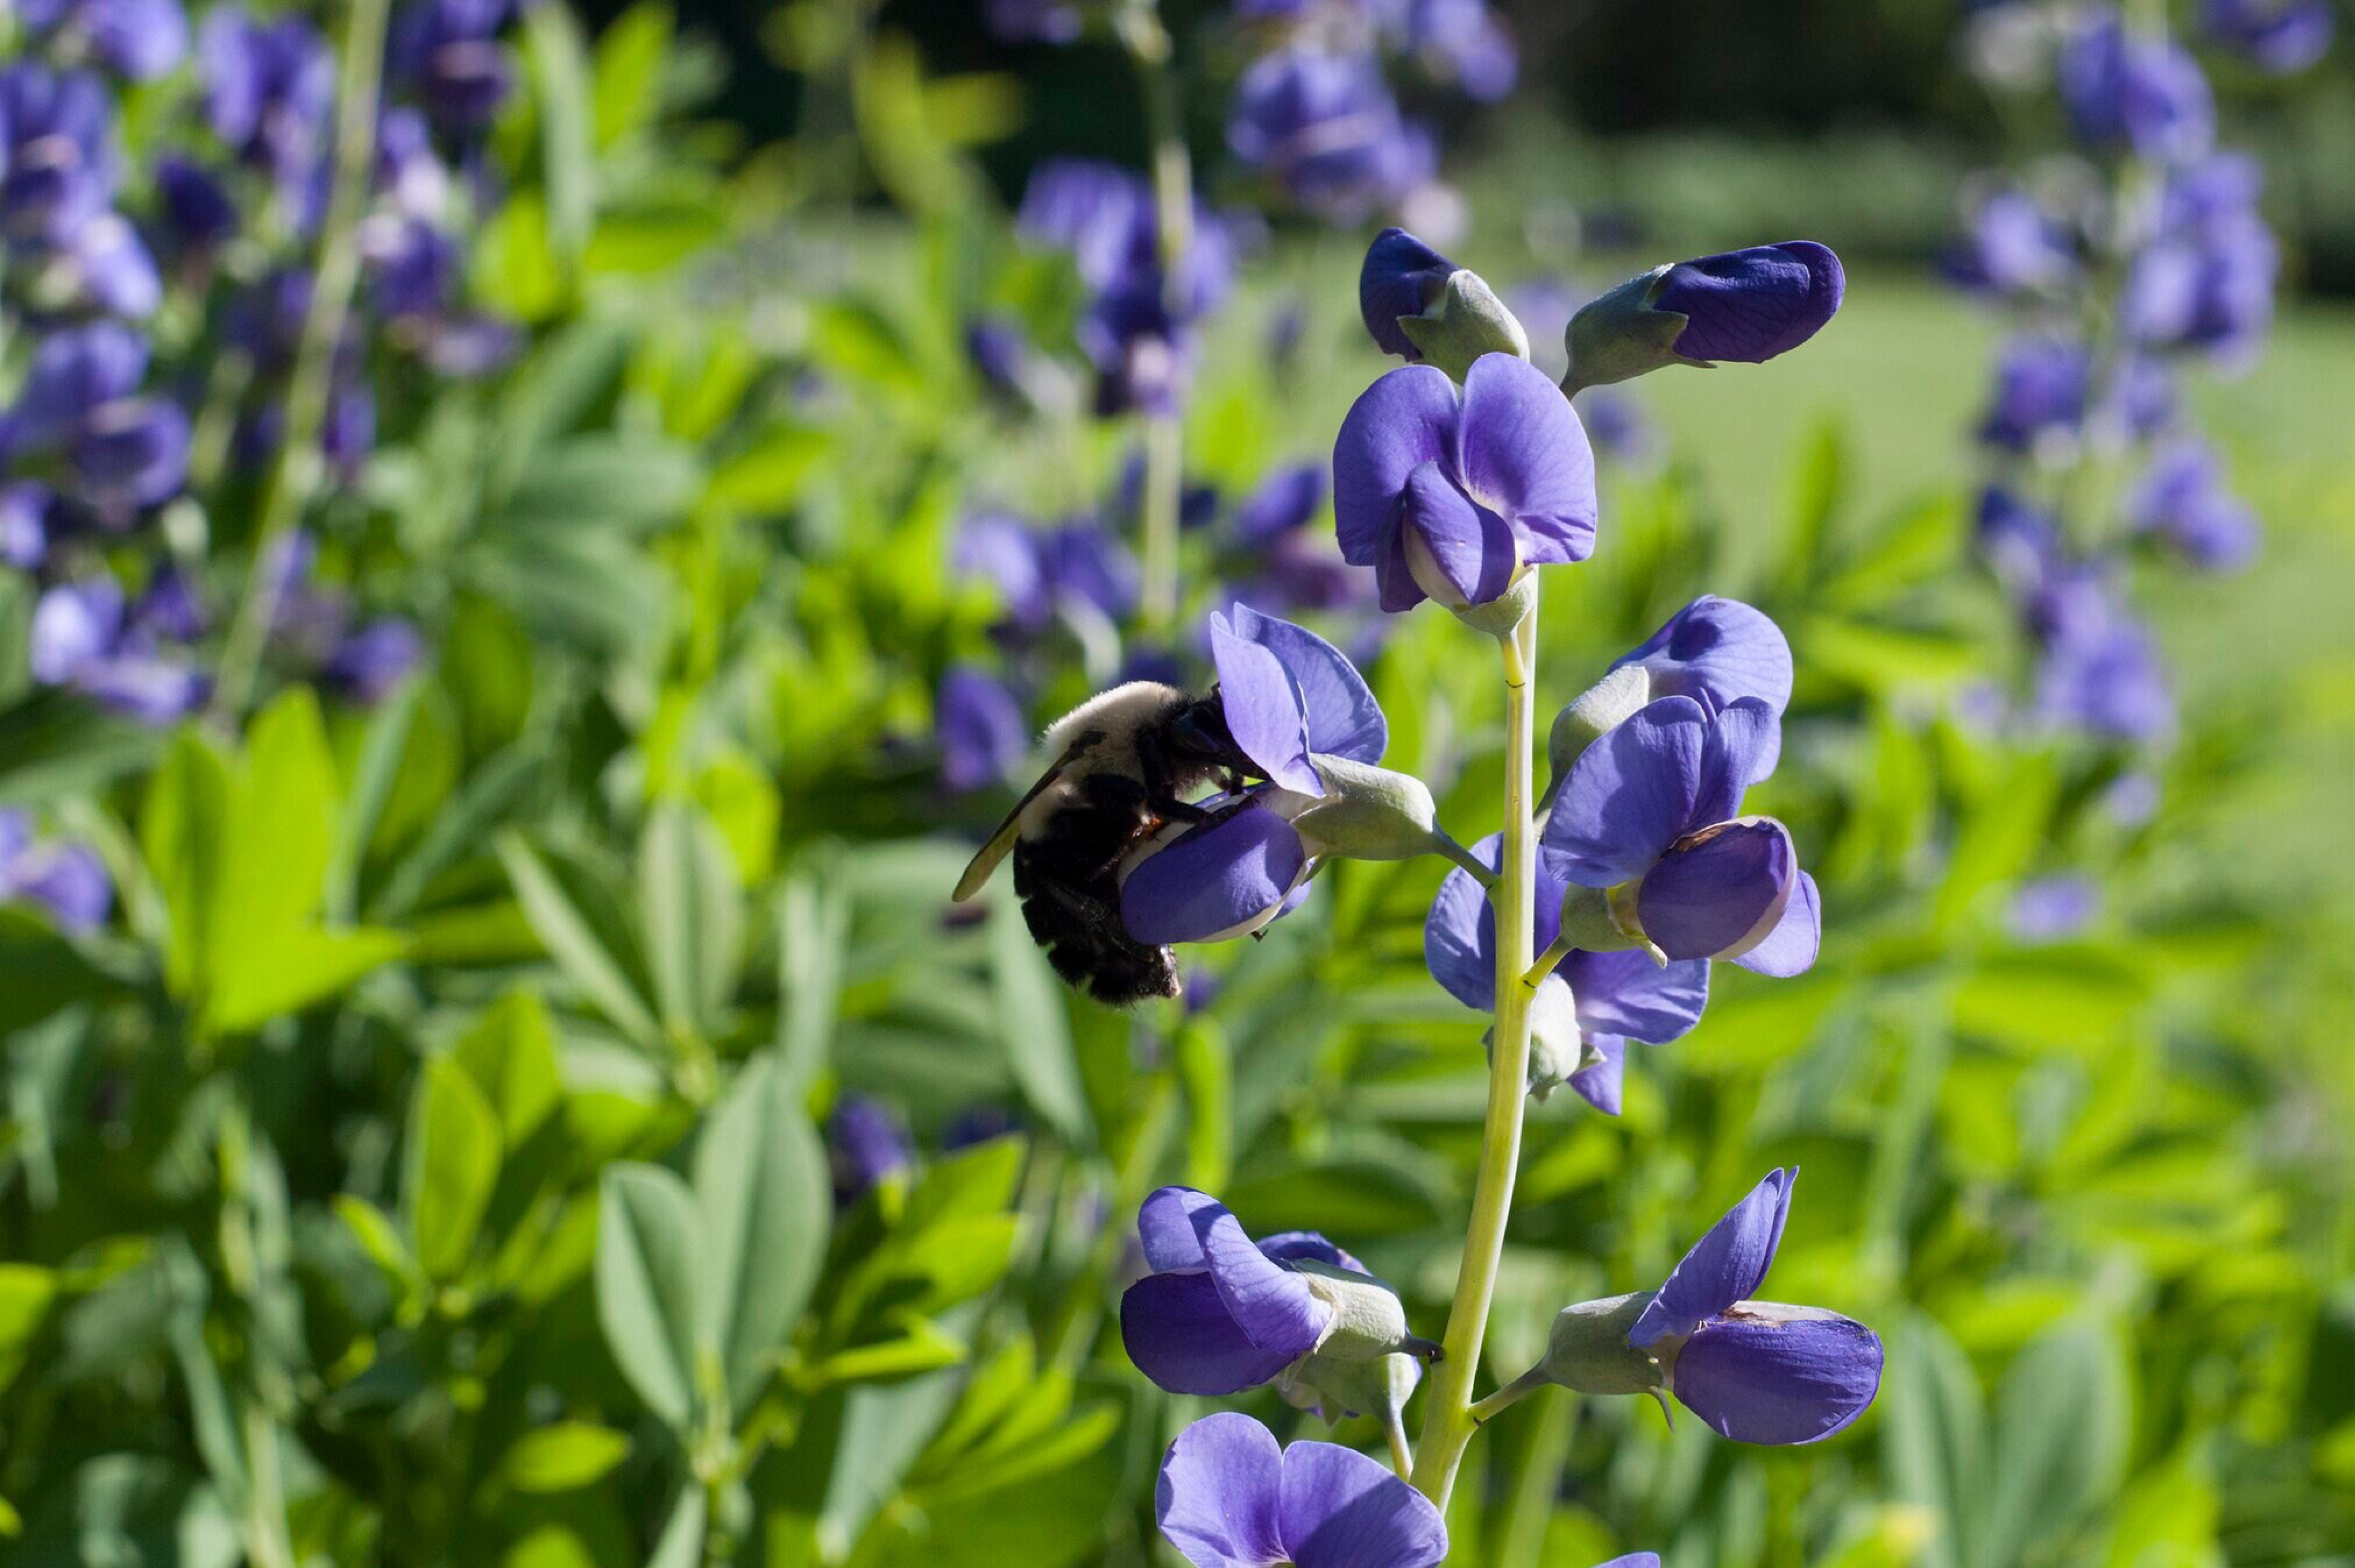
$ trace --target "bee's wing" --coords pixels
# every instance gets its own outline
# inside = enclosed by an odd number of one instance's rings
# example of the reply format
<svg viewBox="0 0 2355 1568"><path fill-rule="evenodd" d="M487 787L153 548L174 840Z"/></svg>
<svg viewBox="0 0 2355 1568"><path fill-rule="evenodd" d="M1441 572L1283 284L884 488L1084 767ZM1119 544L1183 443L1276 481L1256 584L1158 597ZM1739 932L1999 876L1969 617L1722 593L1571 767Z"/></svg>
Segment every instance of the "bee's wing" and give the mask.
<svg viewBox="0 0 2355 1568"><path fill-rule="evenodd" d="M1021 814L1041 792L1057 780L1076 752L1075 747L1056 759L1011 810L966 867L954 888L953 897L955 902L965 902L978 894L1012 847L1018 834Z"/></svg>

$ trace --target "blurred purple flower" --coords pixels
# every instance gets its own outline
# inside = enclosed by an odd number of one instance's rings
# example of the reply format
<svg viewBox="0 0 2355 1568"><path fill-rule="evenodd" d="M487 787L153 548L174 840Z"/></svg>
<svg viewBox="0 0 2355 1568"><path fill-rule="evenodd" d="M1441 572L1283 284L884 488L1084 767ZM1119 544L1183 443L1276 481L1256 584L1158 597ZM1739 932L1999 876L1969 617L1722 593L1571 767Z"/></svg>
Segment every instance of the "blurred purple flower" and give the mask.
<svg viewBox="0 0 2355 1568"><path fill-rule="evenodd" d="M44 592L36 606L30 627L28 662L34 678L44 684L73 687L143 722L159 726L173 723L200 705L209 687L205 677L189 664L157 653L151 632L126 614L123 592L111 577L55 585Z"/></svg>
<svg viewBox="0 0 2355 1568"><path fill-rule="evenodd" d="M2225 490L2220 463L2211 449L2196 439L2185 437L2156 450L2127 501L2127 518L2135 527L2164 537L2195 565L2216 570L2245 565L2259 546L2260 526L2253 511Z"/></svg>
<svg viewBox="0 0 2355 1568"><path fill-rule="evenodd" d="M2330 0L2206 0L2202 19L2209 37L2235 50L2259 68L2276 75L2296 74L2316 63L2328 51L2336 26Z"/></svg>
<svg viewBox="0 0 2355 1568"><path fill-rule="evenodd" d="M265 23L235 5L220 5L207 14L196 40L198 72L204 85L206 115L214 132L240 159L269 173L284 199L300 200L322 166L335 91L335 58L326 43L306 20L288 15Z"/></svg>
<svg viewBox="0 0 2355 1568"><path fill-rule="evenodd" d="M116 74L133 80L152 80L166 75L178 65L188 48L187 18L178 0L16 0L16 10L22 25L35 34L49 34L51 47L68 55L88 55Z"/></svg>
<svg viewBox="0 0 2355 1568"><path fill-rule="evenodd" d="M112 906L112 878L95 852L81 843L35 842L30 815L19 808L0 809L0 901L31 903L42 908L59 929L74 934L87 934L103 924Z"/></svg>
<svg viewBox="0 0 2355 1568"><path fill-rule="evenodd" d="M373 706L393 693L421 662L425 652L421 637L411 622L389 616L368 622L339 640L321 665L320 673L329 687L356 704Z"/></svg>
<svg viewBox="0 0 2355 1568"><path fill-rule="evenodd" d="M1029 752L1032 736L1021 705L1006 683L977 668L961 665L950 668L943 677L935 703L934 728L943 786L953 792L965 793L1000 782L1020 766Z"/></svg>
<svg viewBox="0 0 2355 1568"><path fill-rule="evenodd" d="M2004 294L2051 292L2073 282L2081 272L2077 254L2067 228L2049 215L2031 195L2018 189L2005 189L1989 196L1974 214L1968 237L1947 259L1946 273L1964 287Z"/></svg>
<svg viewBox="0 0 2355 1568"><path fill-rule="evenodd" d="M1479 102L1497 102L1510 93L1518 80L1518 56L1510 37L1484 0L1406 0L1403 34L1407 46L1433 65L1434 75L1454 82L1466 97Z"/></svg>
<svg viewBox="0 0 2355 1568"><path fill-rule="evenodd" d="M915 1147L898 1112L878 1097L856 1092L846 1092L837 1098L826 1128L837 1207L849 1206L878 1183L912 1168Z"/></svg>
<svg viewBox="0 0 2355 1568"><path fill-rule="evenodd" d="M410 0L396 16L388 43L388 67L392 78L419 100L437 124L453 132L472 132L489 125L513 89L513 70L496 36L514 9L511 0Z"/></svg>
<svg viewBox="0 0 2355 1568"><path fill-rule="evenodd" d="M53 72L37 62L22 61L0 69L0 233L15 239L65 243L79 227L106 210L113 199L118 174L112 133L114 109L112 94L99 77L84 71Z"/></svg>
<svg viewBox="0 0 2355 1568"><path fill-rule="evenodd" d="M2063 873L2023 883L2015 893L2006 918L2013 935L2021 941L2034 943L2052 942L2073 937L2089 925L2100 908L2099 883L2083 873Z"/></svg>
<svg viewBox="0 0 2355 1568"><path fill-rule="evenodd" d="M1305 526L1316 515L1325 501L1327 482L1327 471L1322 462L1305 461L1279 468L1272 471L1236 508L1231 524L1236 541L1247 549L1260 549Z"/></svg>
<svg viewBox="0 0 2355 1568"><path fill-rule="evenodd" d="M2055 61L2057 85L2073 132L2085 143L2097 148L2127 147L2139 155L2161 159L2188 159L2208 152L2215 128L2214 102L2206 79L2190 55L2169 37L2129 28L2113 6L2094 9L2065 40Z"/></svg>
<svg viewBox="0 0 2355 1568"><path fill-rule="evenodd" d="M1997 367L1995 395L1978 429L1982 442L2022 454L2058 440L2076 438L2083 426L2090 391L2091 355L2083 344L2058 338L2030 335L2014 338L2005 346Z"/></svg>
<svg viewBox="0 0 2355 1568"><path fill-rule="evenodd" d="M985 19L989 31L999 39L1013 43L1034 42L1063 46L1079 40L1084 30L1084 15L1074 0L986 0Z"/></svg>
<svg viewBox="0 0 2355 1568"><path fill-rule="evenodd" d="M1353 225L1396 205L1436 174L1436 149L1427 130L1404 119L1372 55L1290 46L1261 58L1246 69L1237 87L1227 122L1227 143L1239 160L1281 185L1298 207L1330 223Z"/></svg>

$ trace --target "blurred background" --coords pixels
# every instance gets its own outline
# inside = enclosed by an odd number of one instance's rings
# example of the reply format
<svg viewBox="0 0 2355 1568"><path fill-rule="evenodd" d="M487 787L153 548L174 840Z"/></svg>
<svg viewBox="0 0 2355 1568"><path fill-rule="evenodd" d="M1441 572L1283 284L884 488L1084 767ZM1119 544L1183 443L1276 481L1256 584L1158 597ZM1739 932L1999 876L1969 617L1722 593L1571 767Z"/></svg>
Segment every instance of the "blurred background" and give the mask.
<svg viewBox="0 0 2355 1568"><path fill-rule="evenodd" d="M1068 995L1031 946L1007 890L952 907L957 871L1031 777L1042 726L1121 675L1209 681L1199 626L1233 598L1312 623L1353 653L1457 838L1493 832L1502 721L1485 646L1437 610L1384 618L1332 545L1328 457L1342 414L1385 368L1355 299L1367 242L1401 222L1497 287L1552 374L1579 302L1661 262L1804 237L1846 260L1847 303L1816 340L1765 366L1677 367L1578 399L1603 467L1599 549L1545 584L1541 720L1699 593L1745 599L1785 629L1799 670L1781 768L1751 801L1787 821L1825 893L1821 961L1781 982L1720 967L1699 1029L1629 1055L1615 1094L1533 1105L1484 1386L1529 1365L1560 1304L1646 1287L1771 1166L1805 1171L1770 1292L1871 1323L1890 1358L1876 1408L1821 1446L1742 1448L1643 1403L1541 1392L1476 1440L1449 1518L1454 1563L1570 1568L1646 1549L1677 1568L2308 1568L2355 1562L2355 1210L2350 1203L2355 590L2355 49L2325 0L1633 5L1606 0L797 0L793 4L15 0L0 29L0 1561L28 1563L1174 1564L1151 1520L1159 1457L1203 1403L1152 1389L1118 1342L1137 1201L1170 1181L1220 1193L1254 1233L1321 1230L1398 1286L1430 1335L1450 1298L1480 1132L1483 1025L1423 972L1422 927L1443 867L1340 863L1261 939L1184 950L1186 1000L1116 1014ZM1381 1446L1262 1392L1241 1403L1282 1434Z"/></svg>

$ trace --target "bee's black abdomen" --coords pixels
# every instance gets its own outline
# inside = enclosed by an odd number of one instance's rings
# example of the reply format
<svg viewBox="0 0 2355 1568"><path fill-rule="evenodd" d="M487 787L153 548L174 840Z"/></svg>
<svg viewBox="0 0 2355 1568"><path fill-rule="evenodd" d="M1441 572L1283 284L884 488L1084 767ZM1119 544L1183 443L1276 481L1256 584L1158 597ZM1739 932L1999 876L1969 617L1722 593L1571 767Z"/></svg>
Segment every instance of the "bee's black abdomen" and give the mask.
<svg viewBox="0 0 2355 1568"><path fill-rule="evenodd" d="M1068 983L1111 1006L1127 1006L1153 997L1175 998L1180 990L1175 956L1169 948L1145 946L1129 936L1120 921L1116 884L1110 868L1089 864L1081 877L1058 874L1076 868L1060 856L1075 846L1052 836L1041 844L1018 843L1013 853L1015 888L1022 902L1026 925L1059 975Z"/></svg>

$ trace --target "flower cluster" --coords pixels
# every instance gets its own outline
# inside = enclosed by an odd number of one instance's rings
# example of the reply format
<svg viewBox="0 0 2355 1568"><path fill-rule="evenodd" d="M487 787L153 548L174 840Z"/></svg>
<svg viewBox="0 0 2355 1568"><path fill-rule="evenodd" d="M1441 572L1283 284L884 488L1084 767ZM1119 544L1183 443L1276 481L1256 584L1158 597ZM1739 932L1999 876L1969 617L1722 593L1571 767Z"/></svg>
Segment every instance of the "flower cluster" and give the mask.
<svg viewBox="0 0 2355 1568"><path fill-rule="evenodd" d="M216 5L194 23L177 0L47 0L16 10L29 49L0 70L0 232L7 248L0 319L17 390L0 414L0 557L39 581L31 662L37 680L73 689L147 722L169 723L206 699L204 640L227 627L229 587L172 562L155 524L172 511L181 539L205 527L273 462L287 441L290 395L304 354L325 354L326 394L314 436L329 479L350 483L374 443L378 414L370 360L380 354L442 374L473 374L500 363L513 348L513 331L461 303L461 238L498 191L485 149L488 122L513 86L503 30L512 0L417 0L395 16L385 64L389 94L370 144L356 235L362 287L340 339L309 343L319 322L314 267L336 175L336 58L326 39L304 18ZM361 620L314 595L298 629L272 644L294 666L362 702L378 696L418 658L417 634L403 622ZM138 152L126 151L123 83L139 84Z"/></svg>
<svg viewBox="0 0 2355 1568"><path fill-rule="evenodd" d="M1438 854L1453 861L1424 927L1429 971L1457 1000L1493 1017L1487 1140L1504 1138L1501 1174L1485 1164L1462 1279L1494 1278L1522 1101L1566 1083L1604 1113L1618 1113L1627 1041L1670 1042L1700 1021L1717 959L1776 978L1809 969L1820 945L1822 900L1784 822L1745 809L1747 791L1774 771L1794 683L1790 646L1770 619L1748 604L1706 596L1678 611L1556 716L1546 747L1554 775L1542 800L1532 790L1537 568L1582 562L1596 548L1599 515L1591 449L1567 395L1529 362L1526 333L1484 282L1404 232L1391 229L1369 251L1359 301L1371 336L1412 363L1378 379L1346 417L1334 452L1335 528L1348 561L1372 568L1381 609L1402 614L1433 599L1502 650L1508 702L1506 829L1467 849L1443 830L1423 782L1383 766L1390 727L1370 687L1346 653L1305 628L1239 604L1208 620L1214 698L1182 702L1171 744L1206 744L1215 791L1200 800L1144 799L1142 825L1112 875L1125 938L1144 949L1254 936L1297 906L1327 863ZM1122 1299L1122 1336L1132 1361L1156 1386L1179 1394L1222 1397L1270 1385L1298 1408L1380 1420L1397 1474L1350 1450L1312 1442L1288 1447L1247 1416L1212 1414L1179 1434L1164 1461L1156 1510L1165 1535L1199 1568L1296 1562L1348 1565L1436 1563L1447 1551L1441 1506L1473 1427L1547 1381L1595 1393L1672 1395L1723 1436L1761 1444L1810 1444L1849 1426L1877 1393L1882 1351L1872 1331L1837 1312L1753 1300L1780 1243L1796 1172L1775 1171L1706 1234L1657 1290L1563 1308L1541 1362L1476 1404L1468 1399L1481 1329L1459 1340L1465 1289L1442 1344L1416 1336L1400 1294L1326 1235L1302 1231L1256 1240L1216 1197L1179 1186L1155 1192L1136 1216L1144 1270ZM1836 308L1845 280L1828 249L1797 241L1658 269L1601 298L1569 321L1569 384L1621 379L1660 365L1772 358L1813 336ZM1409 1444L1402 1411L1427 1388L1423 1446Z"/></svg>
<svg viewBox="0 0 2355 1568"><path fill-rule="evenodd" d="M2034 179L1994 178L1985 184L1947 270L1960 285L2006 305L2020 324L1998 358L1993 393L1977 432L1993 467L1979 504L1980 546L2015 603L2037 658L2024 717L2117 744L2147 745L2173 733L2173 702L2155 641L2120 591L2126 555L2155 546L2197 570L2222 570L2245 563L2258 545L2254 515L2226 490L2218 459L2183 418L2176 381L2188 363L2237 369L2261 351L2271 316L2279 249L2259 209L2263 173L2252 157L2217 148L2217 105L2198 58L2156 18L2102 6L2069 14L2015 4L1996 8L2033 19L2051 43L2046 74L1998 85L2053 93L2077 148L2074 162L2042 164ZM2329 7L2302 0L2213 0L2203 14L2206 37L2270 71L2286 72L2311 64L2330 37ZM2066 508L2085 493L2070 476L2097 462L2126 468L2120 504L2095 516L2072 516Z"/></svg>

